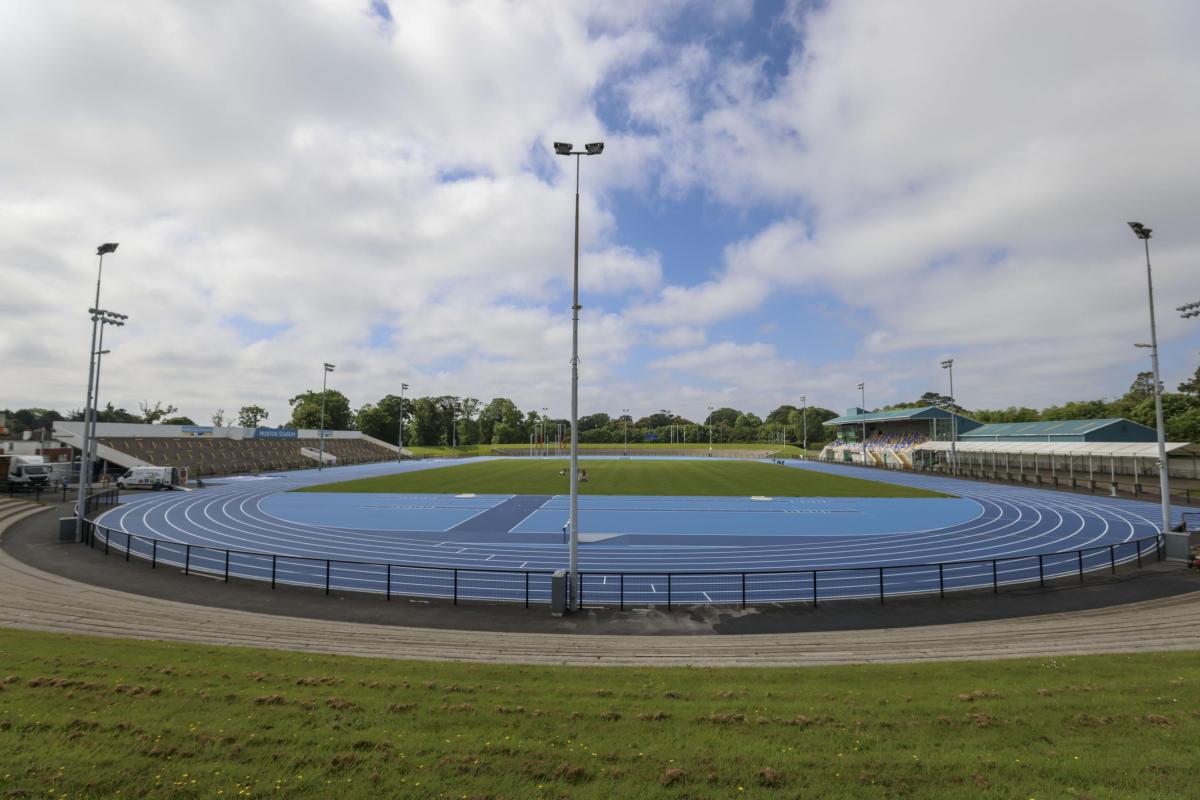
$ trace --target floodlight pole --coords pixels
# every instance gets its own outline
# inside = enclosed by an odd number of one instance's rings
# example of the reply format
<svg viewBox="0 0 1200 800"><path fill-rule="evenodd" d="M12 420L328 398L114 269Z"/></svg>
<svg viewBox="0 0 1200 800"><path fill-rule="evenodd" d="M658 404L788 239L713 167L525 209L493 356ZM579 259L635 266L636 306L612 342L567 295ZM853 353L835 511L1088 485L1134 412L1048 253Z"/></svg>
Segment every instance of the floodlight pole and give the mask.
<svg viewBox="0 0 1200 800"><path fill-rule="evenodd" d="M628 457L628 433L629 409L622 409L623 431L624 443L624 455Z"/></svg>
<svg viewBox="0 0 1200 800"><path fill-rule="evenodd" d="M951 447L951 461L952 471L956 473L957 469L956 443L957 435L957 416L954 410L953 366L954 358L941 362L941 366L949 371L950 399L950 412L952 416Z"/></svg>
<svg viewBox="0 0 1200 800"><path fill-rule="evenodd" d="M806 395L800 397L802 404L802 417L803 433L802 444L803 458L807 459L807 400Z"/></svg>
<svg viewBox="0 0 1200 800"><path fill-rule="evenodd" d="M708 420L709 446L709 454L711 457L713 450L713 421L714 407L710 406L706 408L709 411Z"/></svg>
<svg viewBox="0 0 1200 800"><path fill-rule="evenodd" d="M80 459L80 471L76 515L75 539L80 542L83 537L83 518L85 514L85 501L90 481L90 461L91 443L89 435L90 426L94 423L95 411L93 407L98 329L101 317L99 303L103 260L104 254L115 252L119 244L114 243L105 243L96 248L99 259L94 306L91 310L93 323L92 337L89 352L89 368Z"/></svg>
<svg viewBox="0 0 1200 800"><path fill-rule="evenodd" d="M324 424L326 406L327 378L328 373L335 369L335 365L328 363L323 363L323 385L321 405L320 428L318 431L319 441L319 458L318 471L323 470L325 445Z"/></svg>
<svg viewBox="0 0 1200 800"><path fill-rule="evenodd" d="M1162 519L1162 527L1167 557L1174 559L1186 559L1189 554L1189 538L1187 534L1172 535L1170 528L1170 501L1168 467L1165 437L1165 428L1162 401L1162 387L1160 379L1152 277L1149 246L1152 230L1137 222L1130 222L1129 225L1137 237L1143 241L1146 255L1147 277L1151 334L1151 352L1159 458L1160 492Z"/></svg>
<svg viewBox="0 0 1200 800"><path fill-rule="evenodd" d="M569 535L569 575L568 608L573 611L578 609L581 581L578 570L578 366L578 328L580 307L579 298L579 267L580 161L582 155L599 155L603 150L603 143L587 144L583 151L575 151L570 144L556 142L554 146L557 155L576 156L574 235L572 326L571 394L570 502Z"/></svg>
<svg viewBox="0 0 1200 800"><path fill-rule="evenodd" d="M403 413L404 391L408 388L407 384L402 382L401 386L399 412L398 449L398 462L402 462L403 440Z"/></svg>
<svg viewBox="0 0 1200 800"><path fill-rule="evenodd" d="M857 388L861 391L861 410L863 415L862 424L862 434L861 449L862 463L865 468L867 464L866 433L865 418L866 413L865 402L865 382L859 384Z"/></svg>

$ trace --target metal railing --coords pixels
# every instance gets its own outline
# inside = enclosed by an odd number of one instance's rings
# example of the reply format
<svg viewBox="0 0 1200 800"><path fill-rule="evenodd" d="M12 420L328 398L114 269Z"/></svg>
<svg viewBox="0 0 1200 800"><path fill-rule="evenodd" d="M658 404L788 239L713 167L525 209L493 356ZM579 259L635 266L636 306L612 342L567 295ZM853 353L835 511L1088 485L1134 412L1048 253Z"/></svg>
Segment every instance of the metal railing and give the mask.
<svg viewBox="0 0 1200 800"><path fill-rule="evenodd" d="M102 507L118 505L120 496L120 490L116 486L87 496L84 501L84 516Z"/></svg>
<svg viewBox="0 0 1200 800"><path fill-rule="evenodd" d="M580 602L595 606L665 606L705 604L747 606L782 603L819 603L834 600L896 597L988 589L997 594L1002 586L1046 585L1046 581L1074 577L1082 584L1087 573L1107 570L1115 575L1118 565L1164 558L1161 535L1131 541L1071 550L960 561L745 571L662 572L590 571L580 572ZM162 565L181 567L184 574L201 573L228 581L232 577L288 585L340 591L382 594L388 601L394 596L502 602L550 603L552 571L372 562L238 550L158 539L112 530L85 520L84 544L122 553L127 562L134 558L148 562L152 569Z"/></svg>
<svg viewBox="0 0 1200 800"><path fill-rule="evenodd" d="M824 459L813 459L821 463L883 471L991 482L1010 485L1067 490L1092 494L1110 494L1112 489L1139 499L1144 496L1156 499L1161 497L1157 483L1133 482L1103 478L1050 474L1031 470L1023 472L1001 467L991 468L965 464L953 470L940 466L935 469L916 465L911 469L890 463L886 464L850 462L828 457ZM1190 505L1200 503L1200 490L1191 488L1169 490L1171 501Z"/></svg>

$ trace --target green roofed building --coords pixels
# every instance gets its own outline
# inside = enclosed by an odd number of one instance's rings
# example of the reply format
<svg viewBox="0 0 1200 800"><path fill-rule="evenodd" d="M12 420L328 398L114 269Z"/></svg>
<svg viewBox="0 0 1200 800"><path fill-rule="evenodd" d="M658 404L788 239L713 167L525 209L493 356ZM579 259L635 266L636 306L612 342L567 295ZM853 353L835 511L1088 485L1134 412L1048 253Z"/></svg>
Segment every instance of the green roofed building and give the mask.
<svg viewBox="0 0 1200 800"><path fill-rule="evenodd" d="M963 442L1012 442L1021 443L1044 442L1052 443L1059 442L1157 442L1156 431L1152 428L1121 418L1109 419L1073 420L989 424L978 425L965 432L960 428L958 439Z"/></svg>

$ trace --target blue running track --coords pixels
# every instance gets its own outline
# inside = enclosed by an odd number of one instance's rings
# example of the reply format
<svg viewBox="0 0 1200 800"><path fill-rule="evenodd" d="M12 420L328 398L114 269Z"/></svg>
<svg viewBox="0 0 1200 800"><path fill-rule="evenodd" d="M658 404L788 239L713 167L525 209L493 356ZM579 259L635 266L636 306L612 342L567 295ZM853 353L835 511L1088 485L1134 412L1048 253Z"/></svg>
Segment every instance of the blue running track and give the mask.
<svg viewBox="0 0 1200 800"><path fill-rule="evenodd" d="M1101 569L1153 555L1158 507L1145 502L796 461L778 468L811 470L942 491L956 498L780 498L584 496L580 498L581 569L585 604L663 604L810 601L867 596L913 594L1028 582ZM347 467L226 480L194 492L127 494L97 521L113 548L191 571L331 589L432 597L547 602L550 572L566 567L567 497L290 493L296 487L449 465L429 461Z"/></svg>

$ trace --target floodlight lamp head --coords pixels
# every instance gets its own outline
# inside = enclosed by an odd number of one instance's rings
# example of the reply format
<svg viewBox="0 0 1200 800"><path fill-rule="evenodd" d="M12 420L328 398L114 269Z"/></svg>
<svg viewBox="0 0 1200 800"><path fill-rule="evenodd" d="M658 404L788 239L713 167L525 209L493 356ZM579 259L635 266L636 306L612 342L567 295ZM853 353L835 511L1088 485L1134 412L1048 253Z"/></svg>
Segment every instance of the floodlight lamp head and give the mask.
<svg viewBox="0 0 1200 800"><path fill-rule="evenodd" d="M556 154L561 155L571 155L572 153L573 145L569 143L559 142L555 142L553 146Z"/></svg>
<svg viewBox="0 0 1200 800"><path fill-rule="evenodd" d="M952 367L954 359L950 358L952 359L947 359L941 362L941 367L947 369Z"/></svg>
<svg viewBox="0 0 1200 800"><path fill-rule="evenodd" d="M1136 343L1133 345L1137 348L1144 348L1149 349L1153 348L1153 345L1148 343Z"/></svg>
<svg viewBox="0 0 1200 800"><path fill-rule="evenodd" d="M604 148L604 142L598 142L596 143L590 143L585 145L585 150L588 155L598 155L602 153Z"/></svg>
<svg viewBox="0 0 1200 800"><path fill-rule="evenodd" d="M325 372L331 372L335 370L335 365L330 363L324 363L323 365Z"/></svg>
<svg viewBox="0 0 1200 800"><path fill-rule="evenodd" d="M102 255L115 252L120 244L116 243L104 243L97 248L97 255L103 256Z"/></svg>
<svg viewBox="0 0 1200 800"><path fill-rule="evenodd" d="M1131 221L1127 223L1138 238L1143 240L1151 238L1152 229L1145 227L1141 222Z"/></svg>
<svg viewBox="0 0 1200 800"><path fill-rule="evenodd" d="M106 349L95 352L97 356L101 356L107 354L111 352L109 349Z"/></svg>

